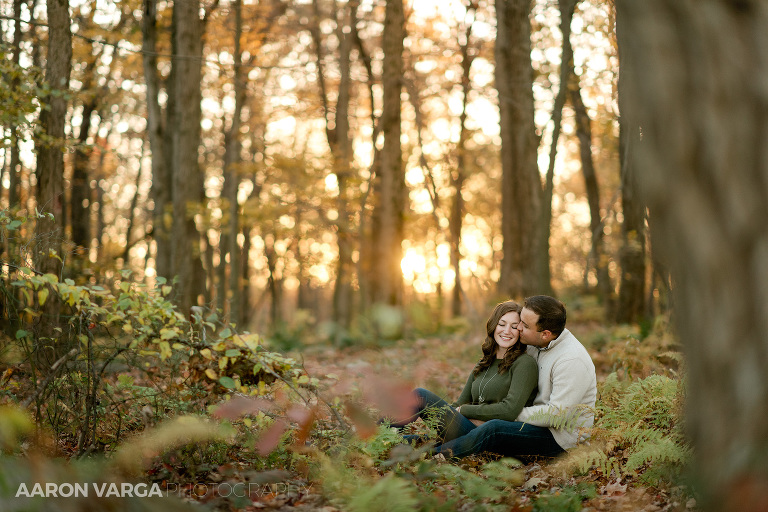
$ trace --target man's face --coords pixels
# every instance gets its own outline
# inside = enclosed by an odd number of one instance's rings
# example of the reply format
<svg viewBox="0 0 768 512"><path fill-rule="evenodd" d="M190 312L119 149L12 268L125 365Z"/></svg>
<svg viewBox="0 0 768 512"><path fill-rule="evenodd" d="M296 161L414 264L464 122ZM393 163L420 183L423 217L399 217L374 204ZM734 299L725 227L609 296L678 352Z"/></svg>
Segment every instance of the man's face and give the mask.
<svg viewBox="0 0 768 512"><path fill-rule="evenodd" d="M539 319L539 315L527 308L523 308L520 316L521 320L518 325L518 330L520 333L520 340L523 344L541 347L547 346L552 339L552 334L549 330L543 331L538 331L537 323Z"/></svg>

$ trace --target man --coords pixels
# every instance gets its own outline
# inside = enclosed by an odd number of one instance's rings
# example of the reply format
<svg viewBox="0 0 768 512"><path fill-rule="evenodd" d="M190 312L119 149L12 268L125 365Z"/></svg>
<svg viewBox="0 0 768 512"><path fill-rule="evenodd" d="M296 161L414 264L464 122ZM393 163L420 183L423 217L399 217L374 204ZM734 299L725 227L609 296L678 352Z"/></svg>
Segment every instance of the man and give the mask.
<svg viewBox="0 0 768 512"><path fill-rule="evenodd" d="M490 420L461 437L436 447L435 452L449 456L458 457L488 451L507 456L535 456L554 457L573 447L582 439L588 436L587 430L593 425L594 419L593 411L597 394L595 368L590 356L578 340L565 328L566 318L565 306L553 297L538 295L526 299L520 316L521 320L517 327L520 333L520 341L528 346L527 351L537 362L539 370L538 391L532 406L523 408L516 421Z"/></svg>

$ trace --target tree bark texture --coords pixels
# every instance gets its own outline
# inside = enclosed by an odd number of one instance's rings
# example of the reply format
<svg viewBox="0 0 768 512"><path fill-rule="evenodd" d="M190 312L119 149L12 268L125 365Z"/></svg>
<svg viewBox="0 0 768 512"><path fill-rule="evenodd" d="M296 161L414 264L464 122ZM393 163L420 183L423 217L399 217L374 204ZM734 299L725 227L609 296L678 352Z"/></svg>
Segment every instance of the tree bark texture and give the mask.
<svg viewBox="0 0 768 512"><path fill-rule="evenodd" d="M142 26L143 46L143 64L147 94L147 126L151 155L152 180L151 195L154 205L152 220L152 235L155 242L155 268L157 275L167 278L172 278L170 234L172 224L170 208L172 201L172 176L170 163L166 157L168 153L162 119L163 114L159 101L160 87L156 57L157 47L157 0L144 0ZM169 90L169 108L172 103Z"/></svg>
<svg viewBox="0 0 768 512"><path fill-rule="evenodd" d="M177 297L182 311L187 312L191 306L196 305L201 283L196 278L203 275L200 248L200 237L194 220L195 210L199 205L202 185L198 159L201 131L201 72L202 24L199 16L200 0L188 0L174 4L174 11L178 11L175 37L177 42L173 65L175 73L176 118L174 127L173 210L173 229L172 258L175 274L178 278Z"/></svg>
<svg viewBox="0 0 768 512"><path fill-rule="evenodd" d="M40 272L61 275L61 261L56 257L51 257L50 251L55 251L60 257L64 223L63 214L63 177L64 165L62 148L65 143L65 124L67 109L67 98L63 95L53 95L48 98L48 109L41 110L40 121L46 139L39 146L37 169L38 186L37 207L40 211L54 214L52 219L44 216L37 219L36 233L38 248L36 266ZM64 0L48 0L47 5L48 27L48 40L45 79L53 91L68 91L71 70L72 40L68 2ZM70 349L65 343L51 343L55 336L53 330L58 324L60 304L56 294L51 294L45 304L40 328L39 339L44 340L37 348L36 358L39 366L44 371L60 357Z"/></svg>
<svg viewBox="0 0 768 512"><path fill-rule="evenodd" d="M621 0L616 3L622 23L617 30L620 46L628 57L622 68L626 109L641 128L642 140L631 157L652 217L652 241L671 270L678 330L686 349L687 374L687 424L695 449L695 464L704 510L755 511L768 509L768 384L765 374L768 363L768 199L768 52L768 3L762 0Z"/></svg>
<svg viewBox="0 0 768 512"><path fill-rule="evenodd" d="M371 284L374 302L396 305L402 304L402 271L400 265L402 253L403 228L407 202L401 144L401 96L403 68L404 13L402 0L387 0L383 38L384 59L383 64L383 101L381 121L384 144L380 156L379 170L377 178L379 185L375 205L376 211L373 221L373 228L375 244L373 261L375 265Z"/></svg>
<svg viewBox="0 0 768 512"><path fill-rule="evenodd" d="M620 323L628 323L640 321L644 317L646 271L645 252L645 209L637 189L637 171L633 155L640 141L640 127L637 120L627 107L626 103L627 97L621 93L623 89L629 86L627 73L621 72L631 65L631 60L636 56L619 44L619 108L620 112L619 125L620 129L619 152L621 184L622 221L622 246L620 250L620 260L619 293L616 308L615 320ZM617 15L617 33L621 30L623 23L630 22Z"/></svg>
<svg viewBox="0 0 768 512"><path fill-rule="evenodd" d="M21 168L20 149L18 137L18 129L15 124L11 124L10 129L11 134L10 137L11 146L10 150L9 185L9 207L14 208L19 206L20 198ZM14 31L12 51L12 60L16 69L20 69L20 62L22 33L21 28L22 0L14 0L13 11L15 20L14 25ZM19 77L14 77L11 82L12 91L18 89L20 85L20 81Z"/></svg>
<svg viewBox="0 0 768 512"><path fill-rule="evenodd" d="M495 79L499 97L502 171L502 212L503 256L499 286L500 291L511 297L518 297L539 292L537 274L538 225L542 191L537 162L537 139L535 131L533 94L532 90L533 72L530 55L531 51L530 0L496 0L497 29Z"/></svg>
<svg viewBox="0 0 768 512"><path fill-rule="evenodd" d="M540 233L538 240L540 245L537 254L537 268L538 280L540 288L538 293L552 294L550 260L549 254L552 216L552 202L554 190L554 170L556 161L558 144L562 127L562 114L567 98L568 86L573 70L573 51L570 40L571 27L576 1L572 0L559 0L560 21L560 28L562 36L562 45L560 71L560 80L558 92L555 98L552 117L553 123L553 130L549 156L549 162L545 180L544 192L541 207Z"/></svg>
<svg viewBox="0 0 768 512"><path fill-rule="evenodd" d="M241 176L239 165L241 161L241 143L240 134L242 111L247 96L246 77L242 64L241 38L243 25L241 0L234 0L233 7L235 22L234 45L234 83L235 105L230 128L225 134L225 152L223 166L224 183L222 190L222 209L227 212L224 217L220 242L219 278L217 300L220 308L226 304L230 322L238 322L240 317L241 295L241 278L239 261L241 254L237 238L240 231L238 193ZM229 264L225 260L225 254L229 254ZM229 274L225 273L228 265Z"/></svg>

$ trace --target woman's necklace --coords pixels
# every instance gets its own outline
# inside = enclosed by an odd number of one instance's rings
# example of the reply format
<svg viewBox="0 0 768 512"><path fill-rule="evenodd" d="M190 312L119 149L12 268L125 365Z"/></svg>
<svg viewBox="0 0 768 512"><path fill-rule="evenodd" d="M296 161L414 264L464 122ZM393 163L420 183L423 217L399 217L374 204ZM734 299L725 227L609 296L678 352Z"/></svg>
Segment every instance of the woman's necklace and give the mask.
<svg viewBox="0 0 768 512"><path fill-rule="evenodd" d="M484 403L485 399L483 395L484 390L487 386L495 377L498 373L494 374L483 387L483 383L487 375L489 368L491 367L487 368L482 379L479 385L479 403Z"/></svg>

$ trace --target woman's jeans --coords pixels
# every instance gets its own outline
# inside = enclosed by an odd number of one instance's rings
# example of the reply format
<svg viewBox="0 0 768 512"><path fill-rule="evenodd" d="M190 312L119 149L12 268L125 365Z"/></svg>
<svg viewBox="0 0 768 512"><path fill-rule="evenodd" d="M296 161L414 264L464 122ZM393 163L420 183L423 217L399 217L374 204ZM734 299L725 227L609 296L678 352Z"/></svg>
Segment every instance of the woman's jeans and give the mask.
<svg viewBox="0 0 768 512"><path fill-rule="evenodd" d="M437 442L441 443L461 437L477 427L470 420L463 416L454 408L439 396L423 388L413 390L418 399L417 407L412 416L401 421L391 424L399 429L421 417L424 420L437 419ZM412 439L416 437L406 436L406 439Z"/></svg>
<svg viewBox="0 0 768 512"><path fill-rule="evenodd" d="M412 417L392 425L400 428L420 417L431 414L439 414L438 444L433 450L433 454L442 454L448 458L459 458L484 452L492 452L503 456L516 457L526 457L531 456L554 457L564 453L563 448L558 445L548 428L536 426L521 422L494 419L477 426L450 406L447 402L428 390L418 388L414 391L419 399L417 409ZM434 412L428 413L431 408Z"/></svg>

